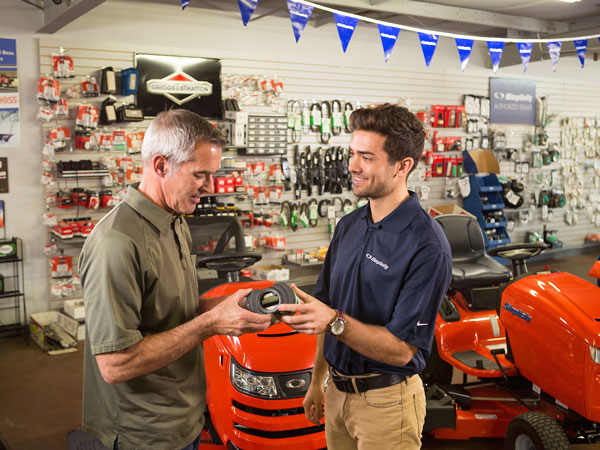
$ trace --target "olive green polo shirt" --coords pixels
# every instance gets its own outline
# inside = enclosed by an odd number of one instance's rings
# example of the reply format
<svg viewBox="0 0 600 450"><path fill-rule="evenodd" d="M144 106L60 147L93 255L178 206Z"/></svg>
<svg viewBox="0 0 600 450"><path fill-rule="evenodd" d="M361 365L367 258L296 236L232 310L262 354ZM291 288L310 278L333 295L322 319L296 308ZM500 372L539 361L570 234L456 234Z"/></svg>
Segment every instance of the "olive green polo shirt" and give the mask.
<svg viewBox="0 0 600 450"><path fill-rule="evenodd" d="M178 450L189 444L201 433L206 392L202 346L197 347L169 365L150 373L116 385L108 385L100 374L94 355L124 349L140 341L144 336L170 330L198 316L199 301L196 269L191 253L191 236L186 221L180 216L175 216L162 209L138 191L136 185L129 187L126 198L101 220L86 241L79 259L79 271L82 283L86 315L86 334L84 364L83 430L100 438L105 445L112 449L114 440L118 437L119 450L144 449L163 450Z"/></svg>

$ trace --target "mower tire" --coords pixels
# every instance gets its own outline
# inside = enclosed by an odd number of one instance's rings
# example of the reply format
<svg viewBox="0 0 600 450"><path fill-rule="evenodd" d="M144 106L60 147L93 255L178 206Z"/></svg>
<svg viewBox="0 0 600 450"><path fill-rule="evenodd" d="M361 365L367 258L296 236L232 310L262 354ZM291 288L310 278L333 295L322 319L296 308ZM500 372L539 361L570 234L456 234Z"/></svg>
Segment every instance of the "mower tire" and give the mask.
<svg viewBox="0 0 600 450"><path fill-rule="evenodd" d="M426 360L426 367L421 373L422 380L424 385L428 386L434 383L441 384L451 384L453 373L453 367L439 356L437 342L434 338L430 355Z"/></svg>
<svg viewBox="0 0 600 450"><path fill-rule="evenodd" d="M570 449L570 445L567 436L561 426L556 420L545 414L536 412L528 412L517 416L510 422L507 428L505 439L506 450L566 450Z"/></svg>

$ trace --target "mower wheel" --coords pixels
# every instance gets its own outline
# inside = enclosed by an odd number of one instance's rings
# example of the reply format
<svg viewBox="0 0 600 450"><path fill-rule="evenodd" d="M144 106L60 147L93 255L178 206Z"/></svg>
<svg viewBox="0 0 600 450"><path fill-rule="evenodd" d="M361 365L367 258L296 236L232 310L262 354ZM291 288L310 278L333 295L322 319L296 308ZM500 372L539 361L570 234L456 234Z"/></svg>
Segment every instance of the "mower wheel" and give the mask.
<svg viewBox="0 0 600 450"><path fill-rule="evenodd" d="M428 386L434 383L442 384L451 384L453 373L453 367L439 356L437 345L437 341L434 339L430 355L426 360L426 367L421 373L422 380L424 385Z"/></svg>
<svg viewBox="0 0 600 450"><path fill-rule="evenodd" d="M507 450L566 450L570 449L570 445L567 436L561 426L556 420L545 414L536 412L527 412L516 417L510 422L507 428L505 440Z"/></svg>

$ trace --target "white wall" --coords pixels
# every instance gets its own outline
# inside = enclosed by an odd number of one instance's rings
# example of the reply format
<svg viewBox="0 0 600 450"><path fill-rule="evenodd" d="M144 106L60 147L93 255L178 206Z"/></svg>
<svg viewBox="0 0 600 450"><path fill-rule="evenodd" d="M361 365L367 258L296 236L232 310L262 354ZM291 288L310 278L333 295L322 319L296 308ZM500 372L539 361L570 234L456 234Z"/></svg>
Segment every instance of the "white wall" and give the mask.
<svg viewBox="0 0 600 450"><path fill-rule="evenodd" d="M47 295L47 260L42 255L46 234L41 224L41 212L43 212L43 200L40 176L41 152L40 153L41 130L35 119L37 108L34 94L39 74L38 54L38 42L34 32L43 25L41 11L23 2L7 0L0 0L0 37L16 39L20 98L21 144L19 148L0 148L0 156L8 158L9 178L9 194L0 194L5 203L6 233L7 237L17 236L23 238L26 280L25 292L28 306L33 312L47 309L43 302ZM12 321L12 311L2 311L0 321L7 323Z"/></svg>
<svg viewBox="0 0 600 450"><path fill-rule="evenodd" d="M191 56L220 57L236 70L260 73L263 68L273 75L284 72L296 95L309 97L312 89L326 99L351 91L335 79L361 76L363 87L351 86L352 95L368 101L396 101L400 97L410 98L413 105L422 106L438 103L456 104L462 101L462 93L487 94L487 79L494 74L487 66L489 60L485 43L476 43L469 65L463 74L460 70L460 63L454 42L442 37L430 67L426 68L416 33L402 31L388 64L384 62L380 40L375 25L360 23L346 53L343 53L333 22L319 28L308 25L299 43L295 42L289 19L268 16L243 26L239 13L207 10L191 6L182 12L179 1L171 0L169 4L145 3L138 1L109 0L53 35L43 35L44 40L71 42L79 48L118 49ZM43 208L42 189L39 182L42 144L41 128L35 117L34 89L39 72L36 29L41 26L41 13L33 7L13 0L0 0L0 7L5 13L0 17L1 37L17 38L20 80L22 148L2 151L0 156L9 156L11 193L1 197L6 200L8 235L23 236L26 246L27 297L29 313L48 309L46 260L42 252L47 232L41 223ZM578 115L592 115L600 113L598 87L600 76L600 63L588 59L583 71L574 57L560 59L557 72L552 73L550 61L532 63L524 77L521 66L499 69L497 76L516 76L536 79L538 83L538 94L550 94L550 109ZM327 89L310 86L311 82L304 82L303 63L323 68ZM591 98L587 105L570 99L573 88L580 98ZM307 75L313 78L321 76L318 72ZM298 75L294 77L292 67L297 67ZM236 5L235 0L222 0ZM505 52L517 50L508 47Z"/></svg>

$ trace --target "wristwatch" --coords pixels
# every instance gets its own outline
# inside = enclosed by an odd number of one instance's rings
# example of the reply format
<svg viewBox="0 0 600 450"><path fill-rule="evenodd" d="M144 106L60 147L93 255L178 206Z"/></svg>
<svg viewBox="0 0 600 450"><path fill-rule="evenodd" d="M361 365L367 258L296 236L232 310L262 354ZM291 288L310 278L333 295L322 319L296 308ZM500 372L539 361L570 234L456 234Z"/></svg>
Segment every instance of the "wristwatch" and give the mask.
<svg viewBox="0 0 600 450"><path fill-rule="evenodd" d="M346 321L344 318L343 314L340 310L336 310L336 316L332 322L330 322L326 329L327 333L328 333L334 336L339 336L344 332Z"/></svg>

